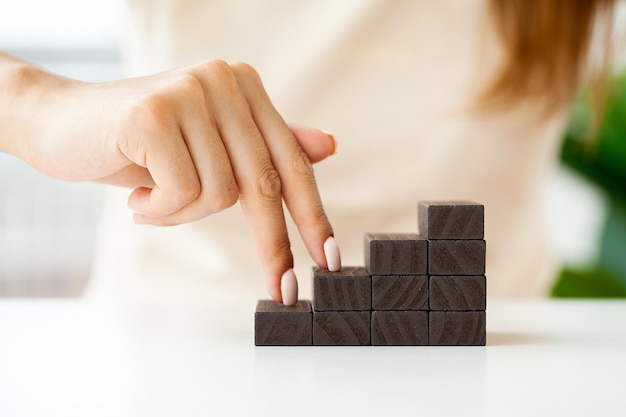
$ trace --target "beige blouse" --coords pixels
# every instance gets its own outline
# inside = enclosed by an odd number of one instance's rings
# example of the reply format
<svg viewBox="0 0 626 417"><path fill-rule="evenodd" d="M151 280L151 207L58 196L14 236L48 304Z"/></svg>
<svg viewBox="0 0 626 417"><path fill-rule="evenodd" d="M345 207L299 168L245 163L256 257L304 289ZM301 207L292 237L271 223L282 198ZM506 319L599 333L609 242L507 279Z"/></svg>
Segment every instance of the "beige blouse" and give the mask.
<svg viewBox="0 0 626 417"><path fill-rule="evenodd" d="M546 242L542 225L542 185L554 163L567 112L547 120L537 118L536 103L524 103L482 116L471 110L472 100L498 68L502 53L483 0L298 0L128 0L129 24L124 43L128 75L140 75L210 59L248 62L258 70L273 101L286 120L332 131L339 142L338 153L316 166L317 182L346 265L363 265L363 234L367 232L417 232L417 200L468 199L485 204L488 295L500 297L544 296L555 274L555 263ZM148 298L266 297L259 262L238 206L198 222L170 228L135 226L125 202L130 190L113 189L103 217L98 257L88 295ZM310 297L310 259L294 227L290 232L302 297Z"/></svg>

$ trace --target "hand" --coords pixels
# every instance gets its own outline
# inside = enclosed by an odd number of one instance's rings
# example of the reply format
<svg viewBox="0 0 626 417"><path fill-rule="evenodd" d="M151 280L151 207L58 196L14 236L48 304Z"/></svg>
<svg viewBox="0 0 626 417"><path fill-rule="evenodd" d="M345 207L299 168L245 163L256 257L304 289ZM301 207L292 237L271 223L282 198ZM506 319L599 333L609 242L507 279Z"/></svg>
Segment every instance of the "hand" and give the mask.
<svg viewBox="0 0 626 417"><path fill-rule="evenodd" d="M229 65L221 61L211 61L146 77L103 83L86 83L60 78L28 66L21 68L16 79L21 100L11 102L12 124L0 131L0 143L7 143L7 137L20 138L5 147L7 151L16 154L43 173L64 180L92 180L135 188L128 201L136 222L155 225L171 225L194 221L232 206L239 200L246 216L267 280L267 288L272 298L281 302L281 277L294 266L282 205L284 200L314 261L321 267L328 267L322 245L334 233L322 207L311 164L333 153L334 140L321 131L287 125L272 105L255 70L246 64Z"/></svg>

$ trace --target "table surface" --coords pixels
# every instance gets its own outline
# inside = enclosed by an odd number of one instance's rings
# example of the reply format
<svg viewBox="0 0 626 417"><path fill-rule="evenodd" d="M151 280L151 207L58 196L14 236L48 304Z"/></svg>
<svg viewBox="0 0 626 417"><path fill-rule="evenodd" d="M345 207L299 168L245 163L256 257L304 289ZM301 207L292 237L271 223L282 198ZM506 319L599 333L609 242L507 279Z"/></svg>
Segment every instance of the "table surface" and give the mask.
<svg viewBox="0 0 626 417"><path fill-rule="evenodd" d="M487 347L255 347L253 343L254 302L230 301L198 303L108 304L82 300L0 300L0 417L58 416L210 416L214 415L375 416L626 416L626 301L557 301L511 302L489 300L487 314Z"/></svg>

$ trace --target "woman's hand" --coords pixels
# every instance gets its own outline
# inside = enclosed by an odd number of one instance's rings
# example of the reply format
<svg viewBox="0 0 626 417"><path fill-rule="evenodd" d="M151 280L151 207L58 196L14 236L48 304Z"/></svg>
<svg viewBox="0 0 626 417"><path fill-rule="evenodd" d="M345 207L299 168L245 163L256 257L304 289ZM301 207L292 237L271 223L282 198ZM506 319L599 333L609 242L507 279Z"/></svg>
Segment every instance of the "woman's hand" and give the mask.
<svg viewBox="0 0 626 417"><path fill-rule="evenodd" d="M232 206L239 200L244 211L267 278L267 289L274 300L282 301L281 278L292 273L293 261L282 205L283 199L314 261L323 268L328 266L323 246L333 232L322 205L311 165L334 152L334 139L321 131L287 125L273 106L256 71L246 64L230 65L221 61L211 61L146 77L103 83L87 83L61 78L4 55L0 57L0 149L18 156L43 173L56 178L76 181L91 180L135 188L127 201L137 223L157 225L171 225L194 221Z"/></svg>

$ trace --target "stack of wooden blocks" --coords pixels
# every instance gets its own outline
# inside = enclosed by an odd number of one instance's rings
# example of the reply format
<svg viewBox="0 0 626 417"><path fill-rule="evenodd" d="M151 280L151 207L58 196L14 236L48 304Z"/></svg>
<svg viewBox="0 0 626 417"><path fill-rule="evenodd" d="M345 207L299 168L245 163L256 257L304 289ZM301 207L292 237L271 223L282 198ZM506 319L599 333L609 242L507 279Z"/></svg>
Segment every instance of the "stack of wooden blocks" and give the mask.
<svg viewBox="0 0 626 417"><path fill-rule="evenodd" d="M484 206L471 202L419 202L418 207L418 221L420 234L365 234L365 267L345 267L336 273L313 267L313 302L302 300L290 308L269 300L259 300L255 316L255 345L486 345L486 287L485 268L486 246L484 238Z"/></svg>

